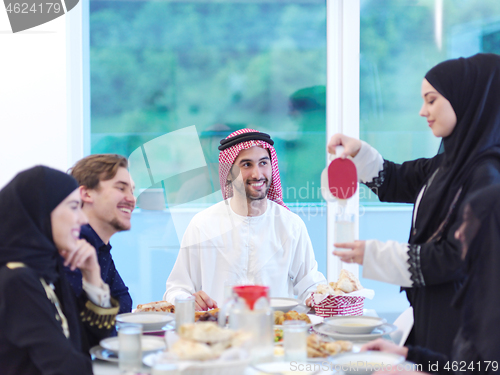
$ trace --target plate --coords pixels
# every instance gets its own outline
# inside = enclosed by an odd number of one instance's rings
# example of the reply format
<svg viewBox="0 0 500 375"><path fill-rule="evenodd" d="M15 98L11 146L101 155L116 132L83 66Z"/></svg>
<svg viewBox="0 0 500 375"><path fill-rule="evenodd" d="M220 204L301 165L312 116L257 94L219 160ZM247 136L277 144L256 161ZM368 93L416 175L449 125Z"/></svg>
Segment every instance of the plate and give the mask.
<svg viewBox="0 0 500 375"><path fill-rule="evenodd" d="M141 344L143 352L149 352L161 350L166 348L166 344L165 339L161 337L151 336L141 336ZM119 341L118 337L111 337L101 340L100 346L110 351L117 353L119 349Z"/></svg>
<svg viewBox="0 0 500 375"><path fill-rule="evenodd" d="M378 351L367 351L365 352L341 354L331 359L332 365L341 366L342 370L345 374L367 375L371 374L375 371L382 370L389 368L393 368L399 364L402 364L405 360L404 356Z"/></svg>
<svg viewBox="0 0 500 375"><path fill-rule="evenodd" d="M89 352L92 355L96 358L101 360L118 363L118 356L115 352L105 349L99 345L92 347Z"/></svg>
<svg viewBox="0 0 500 375"><path fill-rule="evenodd" d="M322 375L333 374L333 371L328 370L324 371L321 367L316 364L304 362L304 363L280 361L281 362L273 362L251 365L249 368L248 374L257 374L262 375L262 373L272 374L293 375L310 375L314 374L317 375L321 374Z"/></svg>
<svg viewBox="0 0 500 375"><path fill-rule="evenodd" d="M325 319L324 323L336 332L346 334L370 334L375 329L383 325L387 320L378 317L356 316L336 316Z"/></svg>
<svg viewBox="0 0 500 375"><path fill-rule="evenodd" d="M161 331L163 327L169 324L175 320L175 315L171 313L157 312L140 312L136 313L126 313L117 315L116 321L120 323L132 323L141 324L143 327L143 332Z"/></svg>
<svg viewBox="0 0 500 375"><path fill-rule="evenodd" d="M162 354L160 353L150 353L152 354L145 355L143 358L143 363L147 366L152 367L157 363L158 359L160 359Z"/></svg>
<svg viewBox="0 0 500 375"><path fill-rule="evenodd" d="M271 298L270 301L271 309L280 311L287 312L291 310L300 304L300 301L296 299L290 298Z"/></svg>
<svg viewBox="0 0 500 375"><path fill-rule="evenodd" d="M243 374L250 363L250 358L247 356L244 358L229 360L218 360L196 361L180 361L176 362L181 373L185 375L192 375L237 374ZM147 366L152 367L157 365L162 359L162 353L152 353L154 354L149 354L143 357L143 363Z"/></svg>
<svg viewBox="0 0 500 375"><path fill-rule="evenodd" d="M329 326L323 323L323 324L315 326L313 329L317 332L331 337L338 340L348 340L353 341L357 340L370 341L388 334L398 329L395 325L387 323L384 324L378 328L374 329L371 333L367 334L347 334L339 333L335 331Z"/></svg>
<svg viewBox="0 0 500 375"><path fill-rule="evenodd" d="M316 315L311 314L307 314L310 320L311 320L311 325L310 323L309 327L322 323L324 320L324 318ZM283 329L283 325L274 325L274 329L275 328Z"/></svg>

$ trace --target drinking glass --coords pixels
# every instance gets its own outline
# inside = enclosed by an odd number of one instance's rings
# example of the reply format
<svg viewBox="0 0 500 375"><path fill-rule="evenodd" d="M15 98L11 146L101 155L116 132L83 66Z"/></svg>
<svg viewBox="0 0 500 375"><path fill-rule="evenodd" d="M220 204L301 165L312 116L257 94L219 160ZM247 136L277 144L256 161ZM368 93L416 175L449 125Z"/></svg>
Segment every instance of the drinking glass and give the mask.
<svg viewBox="0 0 500 375"><path fill-rule="evenodd" d="M117 326L119 346L119 351L118 355L119 361L119 369L121 373L135 373L140 371L142 367L142 350L141 345L142 329L142 325L131 323L118 323Z"/></svg>
<svg viewBox="0 0 500 375"><path fill-rule="evenodd" d="M355 239L355 215L346 212L347 206L342 207L341 208L339 204L339 212L337 212L335 216L334 229L334 241L337 243L344 243L353 242ZM334 279L338 279L339 276L342 269L346 265L339 261L337 263L337 267L333 267L333 275ZM335 248L336 251L348 251L347 249L339 248Z"/></svg>
<svg viewBox="0 0 500 375"><path fill-rule="evenodd" d="M274 350L274 331L273 327L274 319L274 314L269 302L269 290L268 286L250 285L233 287L233 291L238 297L233 305L229 318L229 326L231 329L244 331L249 334L249 340L247 344L250 354L253 363L260 363L272 361Z"/></svg>
<svg viewBox="0 0 500 375"><path fill-rule="evenodd" d="M284 343L285 359L286 361L290 361L305 362L307 359L307 336L308 326L305 321L296 320L292 320L283 322Z"/></svg>
<svg viewBox="0 0 500 375"><path fill-rule="evenodd" d="M175 310L176 328L177 333L180 327L180 326L185 324L194 323L195 309L195 296L189 296L187 297L175 297Z"/></svg>

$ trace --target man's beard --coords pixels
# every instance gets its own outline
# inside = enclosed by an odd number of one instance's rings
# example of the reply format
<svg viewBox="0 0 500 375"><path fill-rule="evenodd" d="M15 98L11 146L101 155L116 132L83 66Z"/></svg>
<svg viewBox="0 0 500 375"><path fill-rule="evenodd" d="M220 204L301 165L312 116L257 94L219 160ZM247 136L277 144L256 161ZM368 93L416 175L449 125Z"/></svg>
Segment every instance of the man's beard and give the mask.
<svg viewBox="0 0 500 375"><path fill-rule="evenodd" d="M117 218L113 218L109 223L117 232L126 231L130 229L130 227L127 227L123 225Z"/></svg>
<svg viewBox="0 0 500 375"><path fill-rule="evenodd" d="M264 190L257 196L253 196L250 192L251 187L249 185L245 184L245 194L248 201L255 201L262 200L267 198L268 191L270 187L269 179L268 181L266 178L265 183L265 190Z"/></svg>

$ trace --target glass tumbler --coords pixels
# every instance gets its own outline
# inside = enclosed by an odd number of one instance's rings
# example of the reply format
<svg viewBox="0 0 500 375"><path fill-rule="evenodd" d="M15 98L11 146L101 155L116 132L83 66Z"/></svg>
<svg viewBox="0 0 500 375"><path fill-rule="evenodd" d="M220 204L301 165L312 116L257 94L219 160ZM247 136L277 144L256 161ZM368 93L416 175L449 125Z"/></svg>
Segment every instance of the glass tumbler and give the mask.
<svg viewBox="0 0 500 375"><path fill-rule="evenodd" d="M296 320L292 320L283 322L284 343L285 359L287 361L305 362L307 359L307 333L309 326L305 321Z"/></svg>
<svg viewBox="0 0 500 375"><path fill-rule="evenodd" d="M178 332L180 326L185 324L194 323L195 309L195 296L189 296L187 297L179 297L175 298L175 309L176 331Z"/></svg>
<svg viewBox="0 0 500 375"><path fill-rule="evenodd" d="M142 349L141 345L142 329L142 325L131 323L118 323L117 325L119 348L118 359L119 357L119 367L120 373L125 374L141 372L142 364Z"/></svg>

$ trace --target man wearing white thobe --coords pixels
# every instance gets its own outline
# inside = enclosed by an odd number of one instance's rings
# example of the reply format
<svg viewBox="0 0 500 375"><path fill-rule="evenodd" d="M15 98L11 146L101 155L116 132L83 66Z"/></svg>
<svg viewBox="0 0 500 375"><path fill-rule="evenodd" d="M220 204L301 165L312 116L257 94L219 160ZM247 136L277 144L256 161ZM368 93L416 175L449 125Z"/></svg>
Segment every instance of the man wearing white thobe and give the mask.
<svg viewBox="0 0 500 375"><path fill-rule="evenodd" d="M251 129L243 129L233 133L220 142L219 169L221 187L225 200L197 214L190 223L183 238L177 260L166 284L165 300L175 304L175 297L196 296L196 310L206 310L224 302L224 286L238 284L254 284L270 286L270 297L296 297L305 302L318 284L326 283L326 279L318 270L311 242L304 222L283 204L277 157L270 136Z"/></svg>

